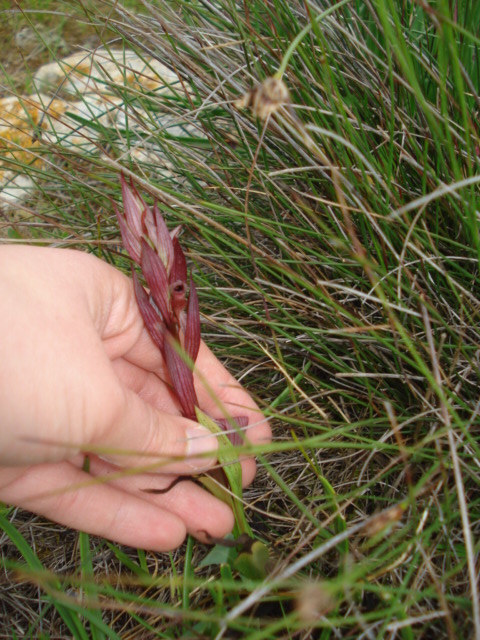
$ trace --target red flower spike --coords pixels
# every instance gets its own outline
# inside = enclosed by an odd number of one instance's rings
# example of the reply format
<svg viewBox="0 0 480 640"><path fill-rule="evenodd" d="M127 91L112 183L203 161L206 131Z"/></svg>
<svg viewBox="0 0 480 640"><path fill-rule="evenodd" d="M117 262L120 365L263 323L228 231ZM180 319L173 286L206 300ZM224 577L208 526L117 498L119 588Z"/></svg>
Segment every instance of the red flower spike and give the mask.
<svg viewBox="0 0 480 640"><path fill-rule="evenodd" d="M171 320L168 299L168 281L166 269L157 253L152 249L145 239L142 238L141 245L141 268L147 284L150 289L150 293L162 316L164 322L168 327L171 323Z"/></svg>
<svg viewBox="0 0 480 640"><path fill-rule="evenodd" d="M164 346L164 324L156 310L149 301L148 295L140 283L136 273L132 268L132 274L134 289L136 300L146 327L151 337L161 352L163 352Z"/></svg>
<svg viewBox="0 0 480 640"><path fill-rule="evenodd" d="M169 232L172 240L173 241L177 238L179 237L182 227L183 226L179 225Z"/></svg>
<svg viewBox="0 0 480 640"><path fill-rule="evenodd" d="M130 186L122 175L120 176L124 209L124 214L120 214L114 203L114 208L119 224L123 243L130 256L141 268L150 292L150 296L141 285L136 273L132 270L134 290L138 306L146 327L162 355L175 393L184 416L196 421L195 408L198 404L191 367L198 355L200 344L200 320L198 296L191 277L187 304L186 298L187 266L185 257L178 240L180 226L169 232L156 203L152 209L148 207L131 181ZM241 416L236 418L217 420L218 425L227 432L232 444L242 444L243 439L234 427L242 428L248 426L248 418ZM180 335L183 349L178 342Z"/></svg>
<svg viewBox="0 0 480 640"><path fill-rule="evenodd" d="M121 184L123 204L124 204L125 217L127 224L136 238L140 239L143 233L143 219L146 213L147 207L145 203L133 185L129 186L122 173L121 178Z"/></svg>
<svg viewBox="0 0 480 640"><path fill-rule="evenodd" d="M155 222L155 228L156 226L155 234L150 235L151 238L156 240L155 244L157 252L165 266L167 273L170 273L174 257L174 250L172 238L169 232L165 222L160 212L156 203L154 205L153 211Z"/></svg>
<svg viewBox="0 0 480 640"><path fill-rule="evenodd" d="M129 255L136 263L140 263L140 255L141 251L139 239L134 235L127 223L123 215L120 214L115 204L114 205L114 209L116 214L120 229L123 244Z"/></svg>
<svg viewBox="0 0 480 640"><path fill-rule="evenodd" d="M173 387L181 406L183 415L188 418L196 421L195 406L199 405L194 386L193 373L179 352L181 348L170 332L167 329L165 333L164 350L164 355L167 367Z"/></svg>
<svg viewBox="0 0 480 640"><path fill-rule="evenodd" d="M173 246L174 254L172 266L171 270L169 274L169 282L173 283L180 280L186 283L187 279L187 266L185 257L182 249L176 236L173 240Z"/></svg>
<svg viewBox="0 0 480 640"><path fill-rule="evenodd" d="M185 282L179 280L170 285L170 291L171 297L170 297L172 313L174 319L180 327L181 325L181 315L187 305L185 286Z"/></svg>
<svg viewBox="0 0 480 640"><path fill-rule="evenodd" d="M184 347L185 351L191 360L195 362L197 357L200 345L200 319L198 298L195 286L191 276L190 281L188 304L184 340Z"/></svg>
<svg viewBox="0 0 480 640"><path fill-rule="evenodd" d="M147 207L144 214L142 222L143 226L143 235L147 237L152 240L152 242L156 247L156 241L155 243L157 233L156 232L156 224L154 216L152 211L150 207Z"/></svg>
<svg viewBox="0 0 480 640"><path fill-rule="evenodd" d="M229 431L228 437L233 445L236 446L242 445L244 441L240 433L239 433L234 429L236 428L240 429L247 426L249 422L248 417L244 416L240 416L230 419L226 419L224 418L216 420L217 424L225 431Z"/></svg>

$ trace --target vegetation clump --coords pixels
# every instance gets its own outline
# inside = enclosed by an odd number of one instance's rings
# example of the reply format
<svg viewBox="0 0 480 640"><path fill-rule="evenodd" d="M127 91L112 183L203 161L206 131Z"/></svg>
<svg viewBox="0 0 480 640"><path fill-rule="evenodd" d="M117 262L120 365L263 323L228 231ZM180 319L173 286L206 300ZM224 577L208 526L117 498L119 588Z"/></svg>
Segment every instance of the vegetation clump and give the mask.
<svg viewBox="0 0 480 640"><path fill-rule="evenodd" d="M5 508L0 514L8 594L25 593L22 608L10 594L1 604L9 630L13 621L35 637L40 628L53 637L69 630L75 637L338 638L480 638L478 563L480 548L479 342L480 82L480 5L470 1L445 2L327 0L234 3L228 0L128 4L105 0L100 11L95 3L81 2L86 20L144 58L157 60L178 74L175 90L164 94L116 85L112 88L130 114L121 128L82 122L79 131L101 133L101 155L59 154L56 148L43 149L53 168L38 177L41 218L11 227L9 236L84 248L128 271L111 202L120 200L118 173L128 176L151 204L158 202L168 227L186 224L182 243L195 270L204 339L253 395L275 429L275 441L255 450L261 468L254 485L244 495L245 511L254 535L268 547L267 577L241 574L236 568L241 550L219 545L209 552L191 540L171 557L160 557L92 539L77 547L72 533L70 562L60 566L31 547L46 525ZM119 154L119 143L146 153ZM54 548L51 531L43 544Z"/></svg>

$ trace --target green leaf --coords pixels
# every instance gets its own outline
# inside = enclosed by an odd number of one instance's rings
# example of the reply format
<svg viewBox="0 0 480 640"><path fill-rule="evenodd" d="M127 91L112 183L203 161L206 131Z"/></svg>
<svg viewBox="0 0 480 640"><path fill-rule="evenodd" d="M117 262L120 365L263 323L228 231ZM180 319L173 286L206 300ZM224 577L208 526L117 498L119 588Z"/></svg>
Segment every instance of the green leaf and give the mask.
<svg viewBox="0 0 480 640"><path fill-rule="evenodd" d="M57 600L58 595L60 602L63 595L62 586L60 580L52 579L49 584L49 592L47 597L53 604L66 625L74 637L83 640L88 640L88 636L86 630L83 625L78 611L80 608L72 604L61 604ZM27 565L34 572L40 572L41 575L45 570L43 565L33 550L19 531L0 513L0 527L7 535L22 555ZM48 576L48 571L44 573Z"/></svg>
<svg viewBox="0 0 480 640"><path fill-rule="evenodd" d="M267 574L267 565L269 558L269 552L267 546L263 543L259 541L255 541L252 546L251 551L240 553L234 563L234 568L243 576L247 578L256 580L265 578Z"/></svg>
<svg viewBox="0 0 480 640"><path fill-rule="evenodd" d="M124 552L121 548L114 544L108 541L104 541L108 547L113 553L119 562L129 569L135 575L139 576L140 578L149 577L149 572L139 565L131 560L127 553Z"/></svg>
<svg viewBox="0 0 480 640"><path fill-rule="evenodd" d="M217 544L212 548L204 559L198 564L198 568L214 565L230 564L236 555L236 551L234 548L225 546L226 545ZM233 536L227 536L227 539L233 539Z"/></svg>
<svg viewBox="0 0 480 640"><path fill-rule="evenodd" d="M94 579L94 571L92 555L90 547L90 536L83 532L79 532L79 547L81 563L81 568L83 583L82 588L87 598L98 602L96 588L91 584ZM102 618L101 610L91 607L90 630L92 640L104 640L105 636L101 629L104 624ZM87 455L84 462L84 468L89 466L89 459Z"/></svg>
<svg viewBox="0 0 480 640"><path fill-rule="evenodd" d="M230 441L228 437L212 418L209 417L196 407L196 413L197 419L200 424L208 429L218 437L219 447L217 456L218 460L221 464L229 485L230 493L225 490L217 483L207 476L203 476L199 479L210 492L217 497L228 504L232 508L235 518L236 526L234 530L234 535L245 533L252 537L252 532L245 515L244 511L242 498L243 494L242 483L242 470L237 451Z"/></svg>
<svg viewBox="0 0 480 640"><path fill-rule="evenodd" d="M337 510L337 514L334 519L334 528L336 534L344 532L347 527L345 520L338 507L338 502L337 495L334 489L327 479L323 475L318 476L322 484L325 492L328 497L332 502ZM347 539L338 544L338 549L341 554L344 555L348 554L349 546L348 539Z"/></svg>

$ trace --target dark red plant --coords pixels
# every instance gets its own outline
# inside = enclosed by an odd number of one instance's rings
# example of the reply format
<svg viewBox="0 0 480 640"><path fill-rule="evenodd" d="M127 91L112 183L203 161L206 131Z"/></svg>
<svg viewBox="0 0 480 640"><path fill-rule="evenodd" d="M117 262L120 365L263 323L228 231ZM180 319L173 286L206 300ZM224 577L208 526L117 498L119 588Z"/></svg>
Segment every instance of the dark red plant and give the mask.
<svg viewBox="0 0 480 640"><path fill-rule="evenodd" d="M187 266L184 254L178 240L179 226L170 233L157 205L149 208L131 181L129 185L121 174L121 184L124 209L123 215L114 204L124 246L132 259L141 268L149 293L141 284L134 267L132 273L137 302L146 327L162 355L175 393L184 416L195 421L198 402L194 386L193 369L200 346L200 317L197 293L191 276L187 289ZM221 419L216 422L225 429L231 428L230 438L235 445L242 442L234 427L247 427L248 419L242 416L235 418L235 426L231 420Z"/></svg>

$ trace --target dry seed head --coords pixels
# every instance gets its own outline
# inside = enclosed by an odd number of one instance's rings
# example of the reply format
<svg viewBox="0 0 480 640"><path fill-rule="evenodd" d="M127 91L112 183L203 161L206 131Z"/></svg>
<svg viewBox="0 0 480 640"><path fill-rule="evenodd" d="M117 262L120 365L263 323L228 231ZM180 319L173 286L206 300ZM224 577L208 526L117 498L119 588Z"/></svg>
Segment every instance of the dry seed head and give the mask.
<svg viewBox="0 0 480 640"><path fill-rule="evenodd" d="M368 537L372 537L383 531L388 525L398 523L401 519L405 511L405 507L401 504L393 507L375 517L365 529L365 532Z"/></svg>
<svg viewBox="0 0 480 640"><path fill-rule="evenodd" d="M237 108L242 109L250 108L254 116L261 120L265 120L282 106L289 104L290 100L288 89L283 80L277 78L269 77L261 84L246 93L234 103Z"/></svg>
<svg viewBox="0 0 480 640"><path fill-rule="evenodd" d="M335 599L322 583L318 582L311 582L304 585L297 594L295 601L295 609L300 620L306 624L313 624L335 607Z"/></svg>

